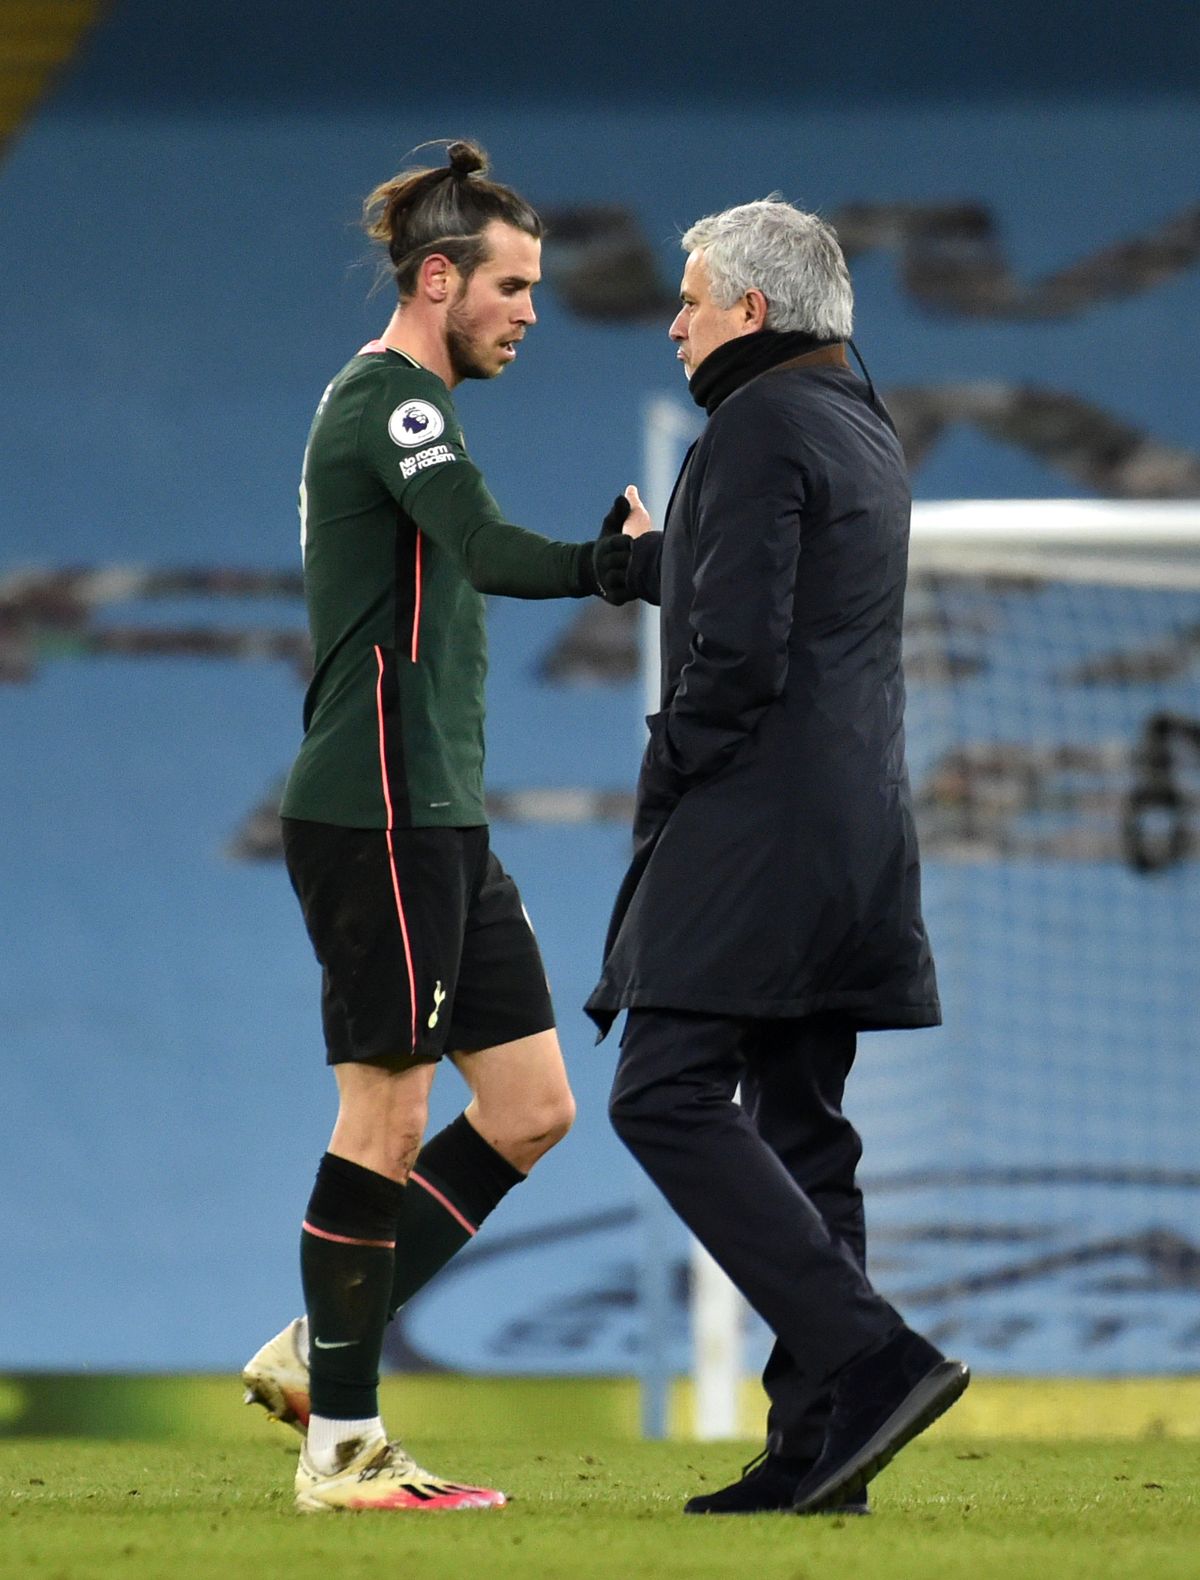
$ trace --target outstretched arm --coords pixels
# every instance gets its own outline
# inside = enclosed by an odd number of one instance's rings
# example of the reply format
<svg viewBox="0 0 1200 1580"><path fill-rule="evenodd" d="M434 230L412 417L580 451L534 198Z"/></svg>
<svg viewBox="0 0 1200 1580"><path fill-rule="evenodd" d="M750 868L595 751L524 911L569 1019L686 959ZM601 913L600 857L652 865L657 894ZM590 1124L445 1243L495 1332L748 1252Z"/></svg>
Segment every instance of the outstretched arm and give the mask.
<svg viewBox="0 0 1200 1580"><path fill-rule="evenodd" d="M599 595L602 589L595 563L598 539L582 543L553 540L505 521L476 468L464 457L462 462L440 468L404 506L419 529L457 561L465 577L477 591L531 599Z"/></svg>
<svg viewBox="0 0 1200 1580"><path fill-rule="evenodd" d="M552 540L506 521L477 468L467 454L456 426L431 402L409 402L409 406L424 406L432 418L443 417L441 425L432 421L430 438L395 437L396 415L405 409L403 404L389 413L387 399L377 400L363 412L358 438L360 453L400 508L429 539L453 559L476 591L530 599L598 595L624 602L625 568L633 542L622 538L599 555L603 537L580 543Z"/></svg>

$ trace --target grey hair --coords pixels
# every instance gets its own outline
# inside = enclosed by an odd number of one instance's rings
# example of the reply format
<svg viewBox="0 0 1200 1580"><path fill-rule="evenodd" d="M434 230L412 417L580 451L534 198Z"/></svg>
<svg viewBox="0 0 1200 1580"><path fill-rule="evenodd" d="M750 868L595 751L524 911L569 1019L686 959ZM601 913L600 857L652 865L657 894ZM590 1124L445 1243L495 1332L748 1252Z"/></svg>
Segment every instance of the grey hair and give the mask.
<svg viewBox="0 0 1200 1580"><path fill-rule="evenodd" d="M768 302L765 328L781 331L803 331L823 339L848 339L853 330L853 292L845 260L833 229L814 214L802 212L773 194L766 199L744 204L696 221L681 238L685 252L701 251L707 267L712 300L720 307L732 307L749 288L761 291Z"/></svg>

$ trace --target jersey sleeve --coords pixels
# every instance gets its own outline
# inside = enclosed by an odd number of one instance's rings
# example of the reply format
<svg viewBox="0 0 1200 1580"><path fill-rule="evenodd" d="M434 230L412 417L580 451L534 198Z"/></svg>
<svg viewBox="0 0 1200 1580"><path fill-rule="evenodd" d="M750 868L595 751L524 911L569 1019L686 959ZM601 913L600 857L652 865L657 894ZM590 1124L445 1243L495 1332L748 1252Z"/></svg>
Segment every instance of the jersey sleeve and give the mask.
<svg viewBox="0 0 1200 1580"><path fill-rule="evenodd" d="M569 596L582 597L599 591L592 568L592 544L555 541L505 521L481 474L467 454L453 408L440 382L427 374L420 381L395 379L376 392L363 408L358 435L359 455L421 532L456 560L464 576L477 591L531 599Z"/></svg>

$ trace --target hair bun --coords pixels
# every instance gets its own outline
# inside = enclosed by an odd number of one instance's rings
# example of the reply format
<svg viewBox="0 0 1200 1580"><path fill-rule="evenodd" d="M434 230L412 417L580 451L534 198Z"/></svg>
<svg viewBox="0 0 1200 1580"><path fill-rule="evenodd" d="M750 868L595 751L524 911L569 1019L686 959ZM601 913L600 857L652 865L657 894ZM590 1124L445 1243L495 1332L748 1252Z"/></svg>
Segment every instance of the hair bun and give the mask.
<svg viewBox="0 0 1200 1580"><path fill-rule="evenodd" d="M479 145L467 140L460 140L450 143L447 149L449 168L453 175L465 177L477 172L484 172L487 168L487 161L485 153Z"/></svg>

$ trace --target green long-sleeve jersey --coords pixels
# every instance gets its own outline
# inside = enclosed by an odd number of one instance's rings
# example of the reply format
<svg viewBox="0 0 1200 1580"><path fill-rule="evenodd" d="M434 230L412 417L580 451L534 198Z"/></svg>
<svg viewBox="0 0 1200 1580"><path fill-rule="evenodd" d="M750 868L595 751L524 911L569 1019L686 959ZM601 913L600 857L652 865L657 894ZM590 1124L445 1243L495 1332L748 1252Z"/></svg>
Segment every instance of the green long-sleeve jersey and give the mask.
<svg viewBox="0 0 1200 1580"><path fill-rule="evenodd" d="M280 806L284 816L357 827L483 825L484 691L487 660L483 594L492 592L527 598L579 596L590 590L590 544L555 542L506 522L467 452L448 389L442 380L401 353L374 342L347 364L327 388L315 414L304 459L300 496L305 595L314 651L314 674L303 705L304 737Z"/></svg>

